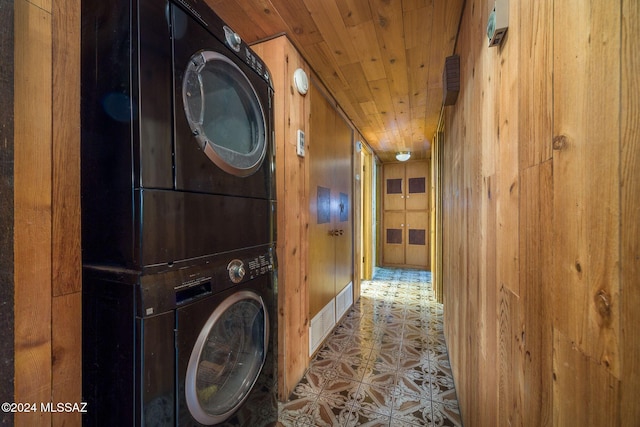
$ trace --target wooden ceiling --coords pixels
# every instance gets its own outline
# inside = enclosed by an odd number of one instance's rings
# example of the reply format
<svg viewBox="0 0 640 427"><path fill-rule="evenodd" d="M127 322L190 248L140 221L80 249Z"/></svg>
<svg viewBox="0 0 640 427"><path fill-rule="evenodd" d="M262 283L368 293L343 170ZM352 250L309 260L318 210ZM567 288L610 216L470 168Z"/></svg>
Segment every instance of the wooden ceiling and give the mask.
<svg viewBox="0 0 640 427"><path fill-rule="evenodd" d="M286 33L382 161L393 161L396 151L411 150L413 159L430 158L430 143L435 132L442 102L442 74L445 58L453 53L459 22L464 0L204 0L249 44L282 33Z"/></svg>

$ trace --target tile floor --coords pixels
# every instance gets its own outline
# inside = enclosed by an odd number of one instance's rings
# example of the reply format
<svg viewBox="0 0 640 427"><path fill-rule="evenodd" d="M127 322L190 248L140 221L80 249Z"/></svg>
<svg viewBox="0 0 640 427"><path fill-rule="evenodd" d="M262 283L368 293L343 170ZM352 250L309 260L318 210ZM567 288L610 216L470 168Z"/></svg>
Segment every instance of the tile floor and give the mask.
<svg viewBox="0 0 640 427"><path fill-rule="evenodd" d="M361 296L313 359L302 381L297 385L288 402L280 404L279 426L462 426L460 415L443 332L442 305L435 302L429 271L377 268L372 281L363 282Z"/></svg>

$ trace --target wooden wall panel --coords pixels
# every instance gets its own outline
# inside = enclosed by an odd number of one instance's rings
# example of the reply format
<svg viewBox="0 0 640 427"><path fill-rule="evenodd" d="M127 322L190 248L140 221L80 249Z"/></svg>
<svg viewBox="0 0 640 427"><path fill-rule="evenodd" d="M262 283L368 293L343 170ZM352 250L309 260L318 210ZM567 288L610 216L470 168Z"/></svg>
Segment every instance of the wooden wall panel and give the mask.
<svg viewBox="0 0 640 427"><path fill-rule="evenodd" d="M518 86L519 110L527 113L519 116L519 156L520 168L524 169L530 166L537 165L551 158L552 154L552 143L551 139L552 125L552 111L549 107L552 101L552 84L553 58L552 51L553 41L550 36L553 26L553 2L549 1L529 0L520 0L520 15L525 18L520 20L520 29L518 77L521 82Z"/></svg>
<svg viewBox="0 0 640 427"><path fill-rule="evenodd" d="M53 207L53 295L57 296L81 291L80 208L80 5L78 1L62 0L54 0L54 9L52 19L53 43L53 164Z"/></svg>
<svg viewBox="0 0 640 427"><path fill-rule="evenodd" d="M81 349L82 323L79 319L82 311L82 292L76 292L55 297L52 301L52 391L51 402L82 402L82 353ZM66 426L81 425L82 414L77 412L71 413L60 412L52 415L52 426Z"/></svg>
<svg viewBox="0 0 640 427"><path fill-rule="evenodd" d="M362 188L362 227L360 231L362 235L362 254L363 258L361 278L367 280L371 280L375 263L374 256L374 252L375 238L374 234L375 228L373 212L375 208L373 205L374 195L374 156L368 147L363 147L362 158L362 170L361 174ZM360 284L358 284L358 291L354 290L354 295L355 299L359 298L360 292ZM356 221L356 230L359 228ZM359 137L363 140L362 136Z"/></svg>
<svg viewBox="0 0 640 427"><path fill-rule="evenodd" d="M308 208L308 168L307 161L296 154L296 144L297 130L308 131L309 98L301 96L293 87L293 73L298 68L302 68L309 72L309 68L285 36L252 46L252 47L268 66L273 77L275 94L276 179L278 207L277 218L278 293L278 318L279 322L278 339L278 395L280 400L285 401L303 375L308 365L308 329L309 325L308 308L308 281L307 277L308 229L309 213Z"/></svg>
<svg viewBox="0 0 640 427"><path fill-rule="evenodd" d="M553 219L553 162L549 160L543 163L524 169L521 174L520 221L520 279L521 299L526 302L523 306L523 328L521 336L524 355L523 360L524 380L529 398L526 405L522 408L523 418L533 426L543 426L551 424L552 397L550 391L552 387L552 343L552 333L551 308L553 275L550 267L553 263L552 248L548 243L552 241Z"/></svg>
<svg viewBox="0 0 640 427"><path fill-rule="evenodd" d="M15 73L20 76L15 85L15 198L14 267L16 283L15 302L16 317L15 338L15 401L36 403L61 402L81 402L81 318L79 136L80 13L79 4L59 0L54 2L42 1L37 4L20 1L15 4L15 26L16 42ZM65 425L81 423L80 414L48 413L39 412L30 414L16 414L15 425Z"/></svg>
<svg viewBox="0 0 640 427"><path fill-rule="evenodd" d="M481 426L636 425L640 414L636 398L640 392L640 311L639 250L640 184L639 173L638 66L640 31L637 2L560 2L555 0L510 2L509 31L502 48L488 48L478 37L487 21L487 1L471 0L465 5L456 51L461 57L462 88L457 104L445 111L445 140L441 147L443 246L442 274L445 311L445 331L464 425Z"/></svg>
<svg viewBox="0 0 640 427"><path fill-rule="evenodd" d="M479 356L480 360L477 369L498 372L499 355L496 351L499 338L496 332L499 327L499 301L495 298L497 282L496 223L496 212L495 175L483 178L482 200L479 209L480 216L479 257L480 262L478 274L479 298L478 304L480 308L478 314ZM490 393L480 394L477 411L477 419L498 419L499 407L499 401ZM493 375L477 379L484 384L477 386L491 390L496 390L500 379L498 375Z"/></svg>
<svg viewBox="0 0 640 427"><path fill-rule="evenodd" d="M520 54L519 40L521 31L508 31L504 43L501 47L487 51L490 59L500 60L497 100L499 122L496 136L498 144L496 155L497 189L498 193L497 204L497 215L499 219L497 231L497 257L499 261L497 268L499 285L509 287L516 295L520 295L518 275L519 263L519 241L518 210L520 184L518 175L519 129L519 120L518 97L513 95L519 92L520 81L518 65ZM509 12L510 22L516 22L519 15L519 2L512 0L509 4Z"/></svg>
<svg viewBox="0 0 640 427"><path fill-rule="evenodd" d="M51 337L52 275L51 255L52 235L51 195L52 153L52 121L51 76L52 62L51 11L42 9L23 0L15 2L15 76L15 132L14 136L15 192L14 255L15 293L14 298L15 320L15 402L47 402L51 401L52 383ZM51 424L51 414L38 412L15 414L15 426L42 426Z"/></svg>
<svg viewBox="0 0 640 427"><path fill-rule="evenodd" d="M619 350L619 233L619 172L620 38L620 1L600 1L584 4L579 1L566 2L554 2L554 81L553 104L554 234L554 280L564 285L554 288L554 327L560 330L587 355L607 366L616 377L620 375ZM565 26L571 20L572 26Z"/></svg>
<svg viewBox="0 0 640 427"><path fill-rule="evenodd" d="M81 242L80 185L80 2L65 0L54 0L52 23L53 48L52 59L53 69L52 190L52 390L52 401L57 402L82 402L82 397L82 324L80 320L82 316ZM77 425L81 423L81 413L57 413L52 416L52 425Z"/></svg>
<svg viewBox="0 0 640 427"><path fill-rule="evenodd" d="M621 212L620 223L621 237L620 278L621 366L623 370L621 393L621 425L632 425L640 420L640 405L638 399L640 387L640 281L640 196L640 109L640 2L633 0L622 0L621 79L621 129L620 162Z"/></svg>
<svg viewBox="0 0 640 427"><path fill-rule="evenodd" d="M520 299L515 293L503 285L499 293L499 335L498 340L499 368L498 425L503 426L515 426L522 425L521 413L524 409L522 405L523 401L522 384L521 356Z"/></svg>
<svg viewBox="0 0 640 427"><path fill-rule="evenodd" d="M619 401L619 382L609 371L608 367L597 362L594 358L587 356L577 347L575 342L558 330L554 332L553 346L554 350L553 367L554 384L553 391L553 426L578 426L611 427L620 426ZM636 425L638 420L633 420L629 426Z"/></svg>

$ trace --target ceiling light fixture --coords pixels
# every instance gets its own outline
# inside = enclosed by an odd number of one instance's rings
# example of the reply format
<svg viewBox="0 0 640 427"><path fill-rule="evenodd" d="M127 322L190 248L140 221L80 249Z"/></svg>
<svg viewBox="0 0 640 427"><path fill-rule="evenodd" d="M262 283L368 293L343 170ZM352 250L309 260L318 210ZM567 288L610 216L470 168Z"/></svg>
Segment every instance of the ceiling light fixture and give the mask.
<svg viewBox="0 0 640 427"><path fill-rule="evenodd" d="M399 161L403 162L409 160L411 153L408 151L400 151L396 153L396 159Z"/></svg>

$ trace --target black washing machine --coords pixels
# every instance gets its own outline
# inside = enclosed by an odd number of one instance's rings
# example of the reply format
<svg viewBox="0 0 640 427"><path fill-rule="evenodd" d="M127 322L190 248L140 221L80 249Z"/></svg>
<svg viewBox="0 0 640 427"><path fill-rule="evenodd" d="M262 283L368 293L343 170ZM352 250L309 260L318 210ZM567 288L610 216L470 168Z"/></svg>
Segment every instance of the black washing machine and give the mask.
<svg viewBox="0 0 640 427"><path fill-rule="evenodd" d="M135 271L94 268L84 268L84 287L90 297L84 300L84 398L88 403L88 412L84 418L84 426L186 426L219 425L257 427L272 425L277 421L276 382L276 341L277 337L274 246L267 246L212 256L204 263L157 274L141 275Z"/></svg>
<svg viewBox="0 0 640 427"><path fill-rule="evenodd" d="M89 405L84 425L179 426L220 424L258 426L275 422L276 286L274 277L275 211L272 87L267 68L245 43L200 0L82 0L81 126L83 297L83 395Z"/></svg>
<svg viewBox="0 0 640 427"><path fill-rule="evenodd" d="M193 0L84 0L82 4L82 71L81 76L83 261L154 272L166 265L188 264L198 257L270 243L275 240L273 222L275 207L272 90L270 75L263 63L240 38L201 1Z"/></svg>

